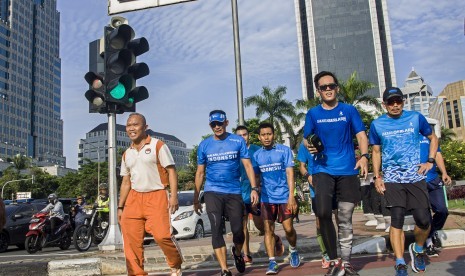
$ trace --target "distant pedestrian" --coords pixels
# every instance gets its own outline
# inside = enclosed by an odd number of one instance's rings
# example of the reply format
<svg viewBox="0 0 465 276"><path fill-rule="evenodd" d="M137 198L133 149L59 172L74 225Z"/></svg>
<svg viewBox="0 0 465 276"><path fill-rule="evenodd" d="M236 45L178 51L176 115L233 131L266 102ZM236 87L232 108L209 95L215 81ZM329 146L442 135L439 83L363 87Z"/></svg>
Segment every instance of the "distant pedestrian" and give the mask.
<svg viewBox="0 0 465 276"><path fill-rule="evenodd" d="M437 231L442 229L446 221L449 214L446 201L447 197L445 193L444 185L451 185L451 178L447 173L440 147L439 146L436 154L435 161L432 168L427 172L426 177L427 186L431 207L434 214L431 218L431 229L426 242L426 254L430 257L437 257L439 254L438 250L439 250L441 246ZM420 147L421 162L423 163L427 162L429 155L430 140L426 137L423 136ZM437 168L441 173L441 177L438 175Z"/></svg>
<svg viewBox="0 0 465 276"><path fill-rule="evenodd" d="M198 147L197 154L197 169L195 177L194 209L198 214L202 209L198 197L205 177L204 197L208 216L212 227L212 245L217 259L221 268L221 276L228 276L232 275L228 268L226 258L226 245L223 236L223 215L228 215L233 235L233 245L230 252L234 258L236 269L241 273L245 271L245 263L241 252L245 240L243 228L244 203L242 198L240 163L242 162L251 186L250 202L254 207L258 202L258 188L255 182L255 176L245 140L239 136L226 131L229 122L224 111L220 110L215 110L209 113L209 124L214 134L202 141Z"/></svg>
<svg viewBox="0 0 465 276"><path fill-rule="evenodd" d="M6 220L5 205L2 198L0 198L0 231L2 231L5 224L6 224Z"/></svg>
<svg viewBox="0 0 465 276"><path fill-rule="evenodd" d="M83 196L79 196L81 195L77 196L77 203L72 209L72 213L74 217L75 229L79 226L83 224L84 224L85 219L87 216L85 210L85 206L86 202L84 200Z"/></svg>
<svg viewBox="0 0 465 276"><path fill-rule="evenodd" d="M146 231L151 234L165 255L167 263L171 270L171 276L182 276L181 268L182 258L181 252L173 235L170 216L178 209L177 187L178 183L175 163L168 147L160 140L150 137L146 132L148 127L145 117L138 113L131 113L126 124L126 132L132 143L123 155L121 165L121 174L123 178L120 190L120 197L118 207L118 220L121 226L128 275L148 275L144 270L144 251L143 244ZM170 191L166 190L168 186Z"/></svg>
<svg viewBox="0 0 465 276"><path fill-rule="evenodd" d="M297 235L293 225L293 220L298 208L293 192L295 187L294 176L294 164L292 151L288 146L274 143L274 126L269 123L261 123L258 128L260 141L263 147L254 153L254 170L260 175L261 187L261 208L265 229L265 246L269 259L269 265L266 274L277 274L279 268L275 258L275 221L282 223L289 245L290 258L289 259L291 267L297 268L300 264L300 258L296 247L297 243Z"/></svg>
<svg viewBox="0 0 465 276"><path fill-rule="evenodd" d="M358 275L350 262L352 249L353 231L352 218L355 206L361 199L359 174L366 178L368 171L368 142L364 126L359 113L355 107L338 101L337 96L340 89L336 76L332 72L323 71L314 76L314 83L321 98L322 103L307 112L304 128L304 142L314 156L312 180L316 190L316 214L319 219L320 228L324 243L331 261L326 275ZM337 197L338 209L338 237L336 231L332 219L333 197ZM307 139L312 138L320 140L324 148L320 153L315 145L308 143ZM362 156L356 162L354 141L356 137ZM338 259L337 246L338 239L341 252L341 260Z"/></svg>
<svg viewBox="0 0 465 276"><path fill-rule="evenodd" d="M398 276L407 275L407 266L403 256L404 252L403 224L406 211L411 209L416 225L414 231L416 241L408 246L412 261L411 265L414 272L422 272L426 270L426 264L424 246L430 230L430 217L428 193L425 175L433 167L438 147L438 140L424 116L420 112L403 110L404 103L402 91L396 87L388 87L383 94L383 104L388 112L372 122L369 136L372 147L373 167L376 190L381 194L384 194L391 216L390 239L396 260L395 271ZM427 136L430 141L428 158L422 162L420 155L420 141L424 138L421 136Z"/></svg>

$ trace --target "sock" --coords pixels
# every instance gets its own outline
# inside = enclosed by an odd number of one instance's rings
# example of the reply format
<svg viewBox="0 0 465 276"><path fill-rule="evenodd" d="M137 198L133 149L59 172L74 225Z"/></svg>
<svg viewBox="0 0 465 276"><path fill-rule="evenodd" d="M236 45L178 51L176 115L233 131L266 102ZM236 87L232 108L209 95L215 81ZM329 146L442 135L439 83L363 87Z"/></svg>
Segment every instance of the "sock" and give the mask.
<svg viewBox="0 0 465 276"><path fill-rule="evenodd" d="M269 262L275 262L275 257L269 257Z"/></svg>
<svg viewBox="0 0 465 276"><path fill-rule="evenodd" d="M426 242L426 246L429 247L433 245L432 240L431 238L427 238Z"/></svg>
<svg viewBox="0 0 465 276"><path fill-rule="evenodd" d="M406 265L404 258L396 258L396 266L401 264Z"/></svg>
<svg viewBox="0 0 465 276"><path fill-rule="evenodd" d="M327 253L322 237L321 233L318 233L317 236L317 241L320 247L320 249L322 253L322 254L326 254Z"/></svg>
<svg viewBox="0 0 465 276"><path fill-rule="evenodd" d="M414 248L415 252L420 253L424 252L423 251L423 246L420 246L416 243L414 243Z"/></svg>
<svg viewBox="0 0 465 276"><path fill-rule="evenodd" d="M296 251L296 247L291 247L293 246L289 245L289 251L291 252L295 252Z"/></svg>

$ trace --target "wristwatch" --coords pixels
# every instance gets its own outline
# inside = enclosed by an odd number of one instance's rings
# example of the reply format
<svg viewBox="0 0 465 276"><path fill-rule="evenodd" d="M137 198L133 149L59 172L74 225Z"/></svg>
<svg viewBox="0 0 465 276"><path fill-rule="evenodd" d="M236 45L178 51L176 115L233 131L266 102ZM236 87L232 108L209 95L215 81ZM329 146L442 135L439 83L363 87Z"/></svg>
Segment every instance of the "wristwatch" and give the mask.
<svg viewBox="0 0 465 276"><path fill-rule="evenodd" d="M257 191L255 192L259 193L259 188L257 187L252 187L252 190Z"/></svg>
<svg viewBox="0 0 465 276"><path fill-rule="evenodd" d="M435 159L433 158L429 158L428 157L427 162L430 163L434 164L435 163Z"/></svg>
<svg viewBox="0 0 465 276"><path fill-rule="evenodd" d="M362 153L361 157L365 157L369 162L370 158L370 155L367 153L363 154Z"/></svg>

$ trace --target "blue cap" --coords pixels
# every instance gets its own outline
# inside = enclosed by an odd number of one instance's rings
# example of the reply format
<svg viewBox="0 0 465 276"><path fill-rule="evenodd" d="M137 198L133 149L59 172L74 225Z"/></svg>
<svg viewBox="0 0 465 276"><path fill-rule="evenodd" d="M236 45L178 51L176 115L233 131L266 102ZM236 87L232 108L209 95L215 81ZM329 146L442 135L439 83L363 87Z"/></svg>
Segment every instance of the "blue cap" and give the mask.
<svg viewBox="0 0 465 276"><path fill-rule="evenodd" d="M399 88L395 87L390 87L386 88L383 94L383 102L385 102L389 99L395 97L403 97L403 93L402 92Z"/></svg>
<svg viewBox="0 0 465 276"><path fill-rule="evenodd" d="M226 119L226 115L221 113L214 113L210 115L209 120L210 123L214 121L220 122L224 122Z"/></svg>

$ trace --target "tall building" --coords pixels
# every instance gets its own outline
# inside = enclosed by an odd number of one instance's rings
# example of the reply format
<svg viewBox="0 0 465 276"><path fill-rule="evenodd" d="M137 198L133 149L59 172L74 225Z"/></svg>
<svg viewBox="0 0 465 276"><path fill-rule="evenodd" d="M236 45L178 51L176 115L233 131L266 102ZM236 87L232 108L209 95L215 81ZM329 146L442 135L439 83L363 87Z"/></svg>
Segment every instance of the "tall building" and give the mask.
<svg viewBox="0 0 465 276"><path fill-rule="evenodd" d="M61 60L59 56L59 43L60 15L56 8L56 0L0 0L0 156L4 158L19 154L33 158L37 165L54 164L64 166L66 162L63 152L63 122L61 118Z"/></svg>
<svg viewBox="0 0 465 276"><path fill-rule="evenodd" d="M429 109L431 116L439 121L442 127L452 129L456 135L456 139L465 141L465 122L464 118L465 112L465 80L459 81L447 84L445 88L441 91L437 98L431 105Z"/></svg>
<svg viewBox="0 0 465 276"><path fill-rule="evenodd" d="M408 110L413 110L422 113L426 117L431 117L429 113L429 108L431 103L432 103L437 99L433 95L432 88L426 83L422 77L418 75L413 68L406 80L404 87L401 88L405 98L405 104L404 108Z"/></svg>
<svg viewBox="0 0 465 276"><path fill-rule="evenodd" d="M80 140L78 154L78 165L80 166L86 162L85 160L89 160L93 162L101 162L108 161L108 151L107 147L108 143L108 123L102 123L87 133L86 134L86 138ZM156 132L148 129L146 134L161 140L169 147L175 162L177 168L179 168L187 166L189 162L189 157L190 149L187 148L185 143L180 140L176 137L172 135ZM116 124L116 144L117 150L122 152L130 146L131 142L126 133L126 129L124 125Z"/></svg>
<svg viewBox="0 0 465 276"><path fill-rule="evenodd" d="M315 94L313 82L313 76L322 70L334 72L339 80L346 80L356 70L360 79L375 84L376 88L369 90L368 94L377 97L381 96L386 87L396 86L396 81L392 48L388 18L386 0L353 0L349 1L331 0L295 0L295 6L301 73L303 99L313 98Z"/></svg>

